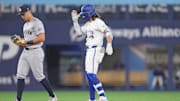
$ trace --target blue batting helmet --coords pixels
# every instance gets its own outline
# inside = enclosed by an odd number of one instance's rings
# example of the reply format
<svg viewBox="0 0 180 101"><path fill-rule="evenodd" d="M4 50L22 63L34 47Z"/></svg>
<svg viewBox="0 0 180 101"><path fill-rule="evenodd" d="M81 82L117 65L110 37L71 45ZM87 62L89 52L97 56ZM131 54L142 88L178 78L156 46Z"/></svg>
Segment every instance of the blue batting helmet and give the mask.
<svg viewBox="0 0 180 101"><path fill-rule="evenodd" d="M96 15L96 10L94 6L90 4L85 4L87 5L83 5L81 8L80 16L81 16L83 20L88 21L95 13Z"/></svg>

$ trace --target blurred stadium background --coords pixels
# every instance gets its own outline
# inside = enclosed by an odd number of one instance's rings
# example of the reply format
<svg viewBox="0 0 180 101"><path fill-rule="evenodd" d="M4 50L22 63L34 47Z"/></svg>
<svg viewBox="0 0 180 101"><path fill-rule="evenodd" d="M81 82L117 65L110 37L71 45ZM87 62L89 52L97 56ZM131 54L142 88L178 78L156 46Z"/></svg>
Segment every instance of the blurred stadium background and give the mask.
<svg viewBox="0 0 180 101"><path fill-rule="evenodd" d="M114 36L114 40L113 44L114 48L114 54L111 56L105 56L98 75L100 79L101 79L109 97L110 101L171 101L169 100L180 101L179 93L180 87L180 0L35 0L0 0L0 101L11 101L15 98L16 82L16 67L18 59L22 49L14 45L10 40L10 36L16 33L22 35L22 28L23 22L16 14L19 6L23 4L29 4L35 16L39 17L44 22L46 30L46 41L44 47L46 55L44 64L45 68L45 72L54 88L57 92L57 95L61 101L85 101L88 97L86 80L83 74L84 68L83 60L84 60L85 49L83 37L77 38L73 35L74 31L72 27L72 23L70 13L72 9L76 9L80 10L80 6L83 4L90 3L95 4L98 12L102 15L102 19L104 19L111 28ZM24 101L43 101L47 98L43 89L30 74L26 80L26 91L24 95ZM163 86L157 85L153 86L153 79L158 75L163 78Z"/></svg>

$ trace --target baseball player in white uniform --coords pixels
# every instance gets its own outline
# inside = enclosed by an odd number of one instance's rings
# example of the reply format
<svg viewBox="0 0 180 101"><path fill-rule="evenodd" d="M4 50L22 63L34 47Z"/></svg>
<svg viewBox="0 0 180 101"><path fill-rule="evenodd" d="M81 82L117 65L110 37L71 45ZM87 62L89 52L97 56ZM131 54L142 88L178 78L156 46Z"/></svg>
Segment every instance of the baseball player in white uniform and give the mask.
<svg viewBox="0 0 180 101"><path fill-rule="evenodd" d="M86 35L86 48L87 46L85 61L85 70L87 78L89 83L89 87L90 97L89 101L96 101L95 98L95 91L98 93L99 97L99 101L108 101L108 100L104 92L104 90L100 81L96 75L97 73L99 64L101 63L105 52L109 55L111 55L113 54L112 41L113 38L111 32L109 28L100 17L97 13L95 8L93 5L87 4L88 5L83 5L81 8L81 12L78 14L76 10L72 10L71 14L75 31L77 32L79 37L80 36L84 34ZM81 27L78 23L79 16L80 17L85 21L85 24L82 26ZM103 48L103 41L105 35L107 43L106 45L106 49Z"/></svg>
<svg viewBox="0 0 180 101"><path fill-rule="evenodd" d="M46 79L44 74L43 73L43 67L44 53L42 48L40 47L42 46L44 41L45 41L45 32L43 23L37 18L32 15L34 14L32 14L29 6L27 5L22 5L19 9L18 15L22 16L21 17L25 22L23 29L24 38L17 43L14 43L17 45L24 48L24 49L19 59L17 70L17 96L16 101L22 101L22 94L24 89L25 83L24 78L25 80L27 75L28 75L30 69L32 71L33 75L38 82L40 82L49 94L49 100L47 101L57 101L57 99L52 89L48 80Z"/></svg>

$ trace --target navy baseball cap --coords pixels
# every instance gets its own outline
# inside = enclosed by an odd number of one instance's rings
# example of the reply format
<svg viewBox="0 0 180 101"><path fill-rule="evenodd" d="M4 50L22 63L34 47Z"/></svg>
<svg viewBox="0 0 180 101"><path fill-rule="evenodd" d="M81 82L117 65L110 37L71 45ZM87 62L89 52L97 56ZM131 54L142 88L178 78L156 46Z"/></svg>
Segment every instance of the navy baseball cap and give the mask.
<svg viewBox="0 0 180 101"><path fill-rule="evenodd" d="M18 10L18 14L16 15L21 15L28 11L30 11L30 6L28 5L24 5L20 6Z"/></svg>

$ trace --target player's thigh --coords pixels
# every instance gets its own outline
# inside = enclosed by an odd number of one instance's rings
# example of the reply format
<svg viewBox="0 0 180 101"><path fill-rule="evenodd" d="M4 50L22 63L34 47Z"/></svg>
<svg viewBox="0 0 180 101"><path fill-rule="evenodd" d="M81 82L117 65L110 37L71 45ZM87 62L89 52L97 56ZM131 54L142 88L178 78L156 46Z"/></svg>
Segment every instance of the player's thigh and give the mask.
<svg viewBox="0 0 180 101"><path fill-rule="evenodd" d="M16 75L18 79L25 79L29 72L29 67L30 69L28 62L27 61L23 56L22 54L21 57L19 59L17 69L17 74Z"/></svg>
<svg viewBox="0 0 180 101"><path fill-rule="evenodd" d="M94 73L96 74L97 73L99 68L99 64L102 62L104 55L104 48L102 47L96 47L98 48L94 48L96 49L94 57Z"/></svg>
<svg viewBox="0 0 180 101"><path fill-rule="evenodd" d="M31 57L32 58L29 58L30 67L34 76L37 81L40 81L45 78L44 74L43 73L43 67L44 53L41 51L34 51L34 52Z"/></svg>
<svg viewBox="0 0 180 101"><path fill-rule="evenodd" d="M103 47L97 47L96 50L96 57L95 55L96 63L97 61L99 65L102 61L105 53L105 48Z"/></svg>
<svg viewBox="0 0 180 101"><path fill-rule="evenodd" d="M86 54L85 63L85 69L87 73L95 73L96 75L98 68L98 64L96 60L96 56L97 52L96 53L96 48L92 48L92 49L87 50Z"/></svg>
<svg viewBox="0 0 180 101"><path fill-rule="evenodd" d="M156 76L154 76L153 81L153 82L155 85L158 81L158 77Z"/></svg>
<svg viewBox="0 0 180 101"><path fill-rule="evenodd" d="M158 78L158 82L161 86L163 83L163 79L160 75Z"/></svg>

